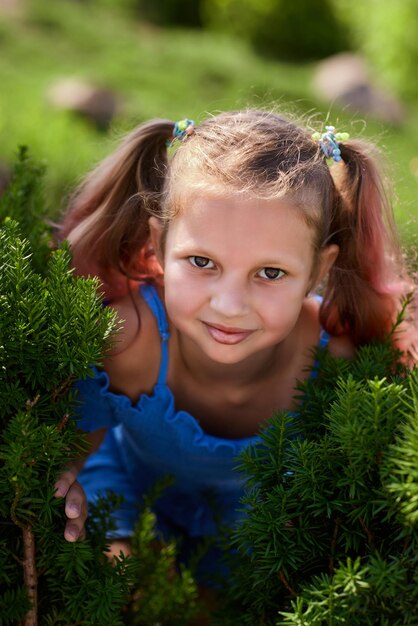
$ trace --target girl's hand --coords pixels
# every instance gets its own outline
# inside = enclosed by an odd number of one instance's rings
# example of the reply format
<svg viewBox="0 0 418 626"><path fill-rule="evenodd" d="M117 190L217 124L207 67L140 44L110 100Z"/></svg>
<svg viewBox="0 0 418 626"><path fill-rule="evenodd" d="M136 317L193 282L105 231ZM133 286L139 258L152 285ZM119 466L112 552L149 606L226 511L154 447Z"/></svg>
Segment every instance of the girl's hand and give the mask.
<svg viewBox="0 0 418 626"><path fill-rule="evenodd" d="M65 527L64 536L67 541L74 542L85 537L85 530L84 526L88 509L86 496L83 489L76 479L80 468L76 464L72 464L68 470L61 475L55 485L56 490L55 497L65 497L65 513L68 519Z"/></svg>
<svg viewBox="0 0 418 626"><path fill-rule="evenodd" d="M70 542L74 542L85 537L85 530L84 525L87 517L88 509L87 499L83 489L76 479L84 465L85 459L78 459L71 464L67 470L59 478L55 484L55 497L66 497L65 508L65 513L68 519L65 527L64 534L65 539ZM102 443L106 432L106 428L103 428L86 434L90 445L89 453L96 451Z"/></svg>

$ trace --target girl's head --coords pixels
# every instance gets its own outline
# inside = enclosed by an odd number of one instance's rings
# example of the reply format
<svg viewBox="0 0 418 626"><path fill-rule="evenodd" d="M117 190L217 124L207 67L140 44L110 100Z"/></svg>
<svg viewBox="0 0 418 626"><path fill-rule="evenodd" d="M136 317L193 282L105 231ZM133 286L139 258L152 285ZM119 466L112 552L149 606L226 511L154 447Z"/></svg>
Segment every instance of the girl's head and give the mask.
<svg viewBox="0 0 418 626"><path fill-rule="evenodd" d="M76 264L83 256L88 268L95 268L105 282L122 273L132 277L151 278L156 275L157 267L149 246L149 217L154 216L162 226L162 248L171 223L186 211L192 200L202 196L285 201L303 221L311 233L313 279L325 249L330 246L339 249L339 255L330 272L321 313L323 325L333 333L349 332L356 344L380 337L386 332L395 312L400 290L394 285L401 270L399 251L392 219L379 174L369 148L361 142L347 141L340 145L342 161L330 169L318 144L309 132L277 114L254 110L220 114L205 120L175 148L166 148L173 134L173 122L157 120L139 127L128 136L117 152L106 160L90 175L75 196L63 227L63 235L69 237L74 250Z"/></svg>
<svg viewBox="0 0 418 626"><path fill-rule="evenodd" d="M214 195L241 194L243 198L251 197L269 200L286 198L313 228L315 243L318 249L324 244L335 198L335 189L327 166L310 134L278 115L255 110L225 113L202 122L188 138L180 145L171 161L161 208L161 217L167 224L180 210L187 210L187 197L202 193Z"/></svg>

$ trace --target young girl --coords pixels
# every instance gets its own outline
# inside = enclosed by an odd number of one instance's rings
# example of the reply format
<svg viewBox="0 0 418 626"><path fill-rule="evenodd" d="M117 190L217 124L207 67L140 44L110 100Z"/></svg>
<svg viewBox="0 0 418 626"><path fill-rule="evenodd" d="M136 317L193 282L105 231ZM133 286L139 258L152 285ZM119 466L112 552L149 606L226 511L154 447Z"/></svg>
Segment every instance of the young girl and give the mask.
<svg viewBox="0 0 418 626"><path fill-rule="evenodd" d="M107 300L124 322L113 351L93 378L78 383L83 429L91 431L94 450L108 431L100 448L90 456L79 478L89 500L109 488L124 496L124 504L116 516L117 529L114 534L126 553L143 495L161 477L171 474L175 480L156 504L159 529L183 535L185 545L217 532L218 521L229 524L236 522L243 479L233 470L240 450L257 441L257 434L275 410L297 411L294 396L295 383L315 373L314 347L327 346L332 355L351 359L357 346L383 337L390 329L404 295L412 288L403 267L391 213L369 145L337 134L330 126L318 137L278 115L250 109L211 117L195 127L189 119L177 124L159 119L136 128L115 152L90 175L75 195L61 232L71 242L77 272L100 276ZM57 482L58 494L67 497L67 540L75 540L82 535L87 507L73 467ZM412 341L412 330L398 337L406 348ZM321 301L314 290L326 279Z"/></svg>

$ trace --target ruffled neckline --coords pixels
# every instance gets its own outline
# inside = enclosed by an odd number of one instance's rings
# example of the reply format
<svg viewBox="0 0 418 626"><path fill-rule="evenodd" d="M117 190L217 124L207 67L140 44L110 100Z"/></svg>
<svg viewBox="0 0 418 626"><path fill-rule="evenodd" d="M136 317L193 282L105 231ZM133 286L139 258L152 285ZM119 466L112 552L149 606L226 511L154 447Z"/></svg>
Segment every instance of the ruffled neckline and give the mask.
<svg viewBox="0 0 418 626"><path fill-rule="evenodd" d="M108 373L93 366L94 379L100 387L100 396L106 397L123 410L132 411L136 414L146 414L146 407L163 396L164 400L164 420L169 424L179 423L189 432L192 445L206 448L213 451L225 448L237 454L249 445L258 443L262 440L259 435L234 439L219 437L207 433L192 414L183 410L176 410L174 394L166 383L156 383L151 394L142 393L135 404L124 394L115 393L110 390L110 381Z"/></svg>

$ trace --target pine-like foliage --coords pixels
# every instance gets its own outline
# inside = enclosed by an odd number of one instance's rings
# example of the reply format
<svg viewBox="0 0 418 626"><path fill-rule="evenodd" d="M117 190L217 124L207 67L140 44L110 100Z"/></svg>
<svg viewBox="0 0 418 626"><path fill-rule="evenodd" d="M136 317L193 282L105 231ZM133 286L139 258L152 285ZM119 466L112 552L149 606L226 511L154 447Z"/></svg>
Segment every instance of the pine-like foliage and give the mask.
<svg viewBox="0 0 418 626"><path fill-rule="evenodd" d="M243 453L239 464L248 479L244 504L248 515L229 537L236 554L229 559L232 573L227 605L214 621L217 625L264 626L332 626L401 626L418 624L418 373L394 365L399 356L389 342L362 347L353 361L334 359L326 352L320 352L318 375L299 386L301 409L297 415L276 414L262 434L262 442Z"/></svg>
<svg viewBox="0 0 418 626"><path fill-rule="evenodd" d="M18 153L11 182L6 192L0 199L0 224L9 216L19 223L20 234L29 242L31 253L31 265L35 271L45 272L45 262L50 249L51 237L51 230L45 218L46 212L43 185L45 166L31 160L27 147L21 146Z"/></svg>
<svg viewBox="0 0 418 626"><path fill-rule="evenodd" d="M39 215L35 209L26 220L25 229L32 223L41 240L36 263L42 274L35 270L29 242L21 236L20 226L7 216L0 227L0 625L77 624L101 626L122 624L120 610L127 597L132 576L130 561L122 558L112 565L104 553L105 524L99 534L91 534L85 542L67 543L63 536L65 518L62 499L54 498L54 483L67 464L86 450L85 440L69 417L76 401L71 390L74 379L89 375L90 364L98 363L115 324L113 314L102 306L96 294L98 284L93 280L75 279L69 267L69 253L65 247L50 254L47 242L47 228L43 225L35 226ZM15 179L6 197L2 199L1 210L22 216L25 200L30 211L41 203L36 184L40 173L27 162L22 152Z"/></svg>
<svg viewBox="0 0 418 626"><path fill-rule="evenodd" d="M137 574L138 584L134 585L125 618L126 626L186 626L192 619L204 614L205 610L198 598L198 588L193 569L200 555L196 552L195 563L188 565L178 564L179 544L174 537L169 540L164 539L156 529L156 516L152 509L154 503L171 480L168 478L161 481L149 492L144 500L139 519L132 537L132 552L138 563Z"/></svg>
<svg viewBox="0 0 418 626"><path fill-rule="evenodd" d="M54 483L67 464L87 451L85 439L70 418L76 399L72 391L72 382L91 373L90 365L99 363L115 327L115 319L109 308L103 308L97 294L96 280L76 279L69 268L70 257L67 246L51 253L51 229L42 217L45 213L42 186L43 167L33 163L25 149L21 148L11 185L0 201L0 626L59 626L115 626L125 624L129 626L182 626L198 612L197 587L190 569L176 566L177 545L174 540L166 542L158 538L152 506L163 485L158 486L146 499L133 539L133 557L108 560L106 549L113 511L121 504L112 493L90 505L86 541L67 543L63 536L65 521L63 501L54 497Z"/></svg>

